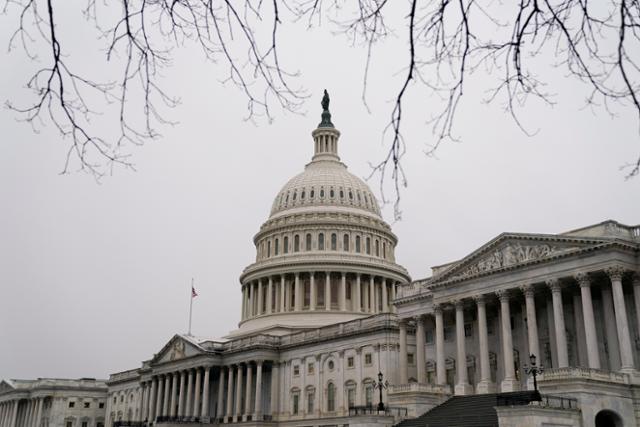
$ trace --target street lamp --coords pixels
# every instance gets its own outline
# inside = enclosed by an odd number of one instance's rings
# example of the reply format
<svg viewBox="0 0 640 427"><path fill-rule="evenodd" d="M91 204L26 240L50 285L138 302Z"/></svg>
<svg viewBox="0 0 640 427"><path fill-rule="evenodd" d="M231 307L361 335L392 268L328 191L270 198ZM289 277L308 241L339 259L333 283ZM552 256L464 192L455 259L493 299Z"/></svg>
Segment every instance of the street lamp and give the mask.
<svg viewBox="0 0 640 427"><path fill-rule="evenodd" d="M379 390L379 401L378 408L377 406L378 411L383 411L385 410L385 406L383 402L382 391L388 387L388 383L387 381L383 381L383 376L382 372L378 372L378 383L374 384L374 388L378 388Z"/></svg>
<svg viewBox="0 0 640 427"><path fill-rule="evenodd" d="M544 369L543 366L536 366L536 357L533 353L530 356L530 366L525 365L524 370L527 375L532 375L534 383L534 390L538 392L537 380L537 376L543 373Z"/></svg>

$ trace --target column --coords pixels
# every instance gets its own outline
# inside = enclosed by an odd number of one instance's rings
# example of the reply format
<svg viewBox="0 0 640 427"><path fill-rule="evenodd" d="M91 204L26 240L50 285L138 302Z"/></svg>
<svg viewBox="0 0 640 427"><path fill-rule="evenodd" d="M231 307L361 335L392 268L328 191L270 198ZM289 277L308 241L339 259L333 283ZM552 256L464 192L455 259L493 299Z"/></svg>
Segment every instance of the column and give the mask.
<svg viewBox="0 0 640 427"><path fill-rule="evenodd" d="M258 279L257 284L258 291L257 294L257 312L256 310L257 315L259 315L263 314L263 299L264 301L263 292L263 288L262 283L260 279Z"/></svg>
<svg viewBox="0 0 640 427"><path fill-rule="evenodd" d="M330 272L325 272L325 309L327 310L331 310L331 287L330 276Z"/></svg>
<svg viewBox="0 0 640 427"><path fill-rule="evenodd" d="M316 292L315 277L315 273L311 271L310 276L310 305L309 309L312 311L316 310L317 298Z"/></svg>
<svg viewBox="0 0 640 427"><path fill-rule="evenodd" d="M171 375L170 374L166 374L165 376L163 392L163 400L162 415L165 416L169 416L169 410L171 383L170 384L171 379Z"/></svg>
<svg viewBox="0 0 640 427"><path fill-rule="evenodd" d="M38 398L37 403L36 422L36 427L40 427L42 422L42 420L43 402L44 398Z"/></svg>
<svg viewBox="0 0 640 427"><path fill-rule="evenodd" d="M281 297L280 304L280 311L285 313L286 309L286 301L285 282L285 278L284 273L281 277L280 292L280 299Z"/></svg>
<svg viewBox="0 0 640 427"><path fill-rule="evenodd" d="M252 374L253 370L251 364L247 362L247 372L246 385L245 398L244 421L248 421L248 416L252 414L252 408L251 406L252 400L251 398L253 393ZM276 398L272 395L272 399Z"/></svg>
<svg viewBox="0 0 640 427"><path fill-rule="evenodd" d="M457 369L457 382L455 386L455 395L465 395L472 394L473 391L471 386L468 381L466 354L466 341L464 325L464 304L462 300L455 300L456 330L456 337L457 359L456 367Z"/></svg>
<svg viewBox="0 0 640 427"><path fill-rule="evenodd" d="M185 390L186 374L184 371L180 371L180 382L178 402L178 416L182 417L186 416L185 411L184 404L186 396L185 395Z"/></svg>
<svg viewBox="0 0 640 427"><path fill-rule="evenodd" d="M605 270L611 281L611 286L612 290L618 339L620 348L621 370L634 370L633 352L631 343L630 332L622 285L622 277L625 271L623 267L619 266L612 266Z"/></svg>
<svg viewBox="0 0 640 427"><path fill-rule="evenodd" d="M272 419L276 420L275 419L278 412L278 404L279 398L278 400L279 392L278 388L279 378L279 365L276 361L272 366L271 379L271 408L270 408Z"/></svg>
<svg viewBox="0 0 640 427"><path fill-rule="evenodd" d="M339 307L341 311L346 311L346 273L342 271L339 299Z"/></svg>
<svg viewBox="0 0 640 427"><path fill-rule="evenodd" d="M194 394L194 403L193 408L191 411L191 417L198 417L201 412L201 401L200 403L201 395L201 370L198 366L196 369L195 381Z"/></svg>
<svg viewBox="0 0 640 427"><path fill-rule="evenodd" d="M246 317L246 289L243 283L242 288L242 303L241 316L241 320L244 320Z"/></svg>
<svg viewBox="0 0 640 427"><path fill-rule="evenodd" d="M362 305L361 298L361 274L357 272L356 278L356 282L355 303L355 309L352 311L360 312L361 310ZM640 303L638 303L637 306L640 306ZM639 290L640 291L640 286L638 286ZM639 296L640 292L638 292ZM361 385L359 385L360 389ZM358 393L355 394L358 395Z"/></svg>
<svg viewBox="0 0 640 427"><path fill-rule="evenodd" d="M475 296L475 301L477 306L478 328L479 353L480 361L480 380L476 387L476 393L494 393L496 389L495 384L492 383L491 378L488 342L488 334L486 312L486 303L484 295Z"/></svg>
<svg viewBox="0 0 640 427"><path fill-rule="evenodd" d="M246 284L245 287L247 291L246 311L246 317L248 318L253 317L254 313L253 312L253 308L254 290L252 285L250 284Z"/></svg>
<svg viewBox="0 0 640 427"><path fill-rule="evenodd" d="M633 282L633 289L635 306L637 326L637 330L640 335L640 273L634 273L632 278Z"/></svg>
<svg viewBox="0 0 640 427"><path fill-rule="evenodd" d="M370 293L370 312L373 313L377 313L378 307L376 295L375 288L374 276L370 276L370 287L369 285Z"/></svg>
<svg viewBox="0 0 640 427"><path fill-rule="evenodd" d="M387 280L383 277L381 280L382 303L382 312L389 312L388 301L387 284Z"/></svg>
<svg viewBox="0 0 640 427"><path fill-rule="evenodd" d="M408 384L407 351L407 325L406 320L400 318L399 322L399 330L400 360L399 366L400 372L400 384ZM359 388L362 385L358 384Z"/></svg>
<svg viewBox="0 0 640 427"><path fill-rule="evenodd" d="M262 420L262 396L261 398L262 390L262 371L263 361L257 361L256 377L255 412L254 420Z"/></svg>
<svg viewBox="0 0 640 427"><path fill-rule="evenodd" d="M392 280L391 283L391 311L394 313L396 313L396 308L394 304L393 306L393 302L396 298L396 282Z"/></svg>
<svg viewBox="0 0 640 427"><path fill-rule="evenodd" d="M234 421L241 421L242 417L242 410L241 406L242 402L242 390L243 372L243 368L241 364L238 364L237 367L236 385L235 412L234 417Z"/></svg>
<svg viewBox="0 0 640 427"><path fill-rule="evenodd" d="M268 291L267 298L267 304L266 313L271 315L272 311L273 299L273 280L271 276L268 279L268 284L267 293Z"/></svg>
<svg viewBox="0 0 640 427"><path fill-rule="evenodd" d="M157 396L154 419L155 419L160 416L162 416L162 410L163 394L165 393L164 386L163 376L158 376L157 392Z"/></svg>
<svg viewBox="0 0 640 427"><path fill-rule="evenodd" d="M193 392L193 381L194 379L193 374L193 370L189 369L188 371L188 375L186 395L185 412L185 416L189 417L193 416L192 406Z"/></svg>
<svg viewBox="0 0 640 427"><path fill-rule="evenodd" d="M572 300L574 320L576 345L576 366L584 367L588 367L588 351L586 347L586 337L584 327L584 316L582 307L581 296L579 293L572 293Z"/></svg>
<svg viewBox="0 0 640 427"><path fill-rule="evenodd" d="M233 411L233 392L234 370L234 365L230 365L228 368L227 396L226 409L225 417L228 421L228 418L232 417Z"/></svg>
<svg viewBox="0 0 640 427"><path fill-rule="evenodd" d="M146 381L141 381L141 390L140 411L138 421L143 422L145 420L147 413L148 398L149 392L149 388Z"/></svg>
<svg viewBox="0 0 640 427"><path fill-rule="evenodd" d="M295 273L294 304L294 310L297 311L301 311L302 309L302 300L301 296L302 296L300 279L299 274L300 273Z"/></svg>
<svg viewBox="0 0 640 427"><path fill-rule="evenodd" d="M425 354L426 348L425 337L425 329L424 320L423 316L415 316L416 330L416 347L417 369L417 379L418 383L426 383L426 365Z"/></svg>
<svg viewBox="0 0 640 427"><path fill-rule="evenodd" d="M178 373L172 373L171 376L172 379L171 384L172 384L171 389L171 401L169 414L172 418L176 416L176 401L177 395L178 379L177 377Z"/></svg>
<svg viewBox="0 0 640 427"><path fill-rule="evenodd" d="M436 374L437 384L444 387L446 384L446 375L444 349L444 328L443 319L442 306L438 304L434 304L434 309L436 332Z"/></svg>
<svg viewBox="0 0 640 427"><path fill-rule="evenodd" d="M515 375L515 371L513 353L513 348L510 316L509 295L507 290L502 290L496 292L501 304L501 310L502 336L504 368L504 378L501 383L501 391L504 392L515 391L519 390L519 385Z"/></svg>
<svg viewBox="0 0 640 427"><path fill-rule="evenodd" d="M614 307L611 287L604 286L600 288L603 308L604 332L604 337L608 354L608 364L607 368L612 371L620 369L620 355L617 332L617 327L615 321Z"/></svg>
<svg viewBox="0 0 640 427"><path fill-rule="evenodd" d="M219 382L217 399L216 414L216 418L219 419L224 418L224 410L223 406L224 402L224 390L225 376L224 371L225 367L221 366L219 374L220 375Z"/></svg>
<svg viewBox="0 0 640 427"><path fill-rule="evenodd" d="M527 323L528 345L530 354L534 354L541 363L542 359L539 348L539 341L537 323L537 319L535 303L535 292L533 287L531 284L527 284L520 287L525 296Z"/></svg>
<svg viewBox="0 0 640 427"><path fill-rule="evenodd" d="M18 400L14 400L13 403L13 408L11 416L10 425L10 427L16 427L17 423L17 419L19 402Z"/></svg>
<svg viewBox="0 0 640 427"><path fill-rule="evenodd" d="M202 408L200 416L208 418L210 417L209 408L209 404L210 382L210 371L211 367L206 365L204 373L203 396Z"/></svg>
<svg viewBox="0 0 640 427"><path fill-rule="evenodd" d="M557 352L558 354L558 367L568 367L568 355L564 314L561 289L560 282L556 279L550 279L545 283L550 287L552 294L555 332Z"/></svg>
<svg viewBox="0 0 640 427"><path fill-rule="evenodd" d="M157 397L157 381L156 377L152 377L151 384L151 391L150 396L149 407L147 417L148 421L151 422L155 421L155 413Z"/></svg>

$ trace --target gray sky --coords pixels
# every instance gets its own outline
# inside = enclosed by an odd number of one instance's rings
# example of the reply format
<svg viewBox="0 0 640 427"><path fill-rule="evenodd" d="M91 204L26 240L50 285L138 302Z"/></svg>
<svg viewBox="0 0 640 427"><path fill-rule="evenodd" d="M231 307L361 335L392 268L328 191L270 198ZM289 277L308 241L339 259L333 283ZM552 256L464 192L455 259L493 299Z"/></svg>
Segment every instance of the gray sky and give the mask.
<svg viewBox="0 0 640 427"><path fill-rule="evenodd" d="M268 215L273 198L288 179L301 170L312 154L311 132L320 120L320 94L325 87L331 92L333 121L342 133L339 150L350 171L363 178L382 153L381 131L389 116L392 96L399 86L401 65L406 54L399 39L383 45L374 60L369 89L370 115L361 100L364 51L331 34L328 28L308 32L299 28L284 33L283 52L292 68L302 72L299 82L314 96L306 103L307 116L276 111L274 124L245 122L246 102L236 88L218 84L224 72L203 60L198 50L187 48L177 53L174 67L165 72L167 88L182 99L182 105L171 113L178 126L163 128L163 138L133 151L137 172L118 170L98 184L84 172L60 176L67 145L49 125L37 135L5 108L0 114L0 325L0 378L107 376L111 372L134 368L158 351L175 332L186 332L191 277L200 295L194 302L193 333L218 338L236 327L240 311L239 273L256 257L252 238ZM424 119L442 104L418 90L408 100L405 133L409 152L403 160L410 187L402 193L403 220L392 226L399 239L397 259L415 279L429 275L430 267L460 258L503 231L555 233L610 219L632 224L640 223L640 177L626 182L618 167L638 155L638 124L632 111L619 110L617 118L582 108L587 89L564 78L564 71L548 70L552 91L557 93L554 108L531 103L523 116L527 127L539 130L533 138L524 135L498 104L485 105L486 75L470 79L456 123L462 142L442 145L435 160L422 154L426 143L434 142ZM26 100L25 79L34 67L19 50L11 54L0 53L0 99ZM61 14L66 34L78 48L89 49L82 66L93 71L91 33L75 25L77 12ZM5 42L15 21L14 14L0 17L0 41ZM385 208L385 219L392 221L391 208Z"/></svg>

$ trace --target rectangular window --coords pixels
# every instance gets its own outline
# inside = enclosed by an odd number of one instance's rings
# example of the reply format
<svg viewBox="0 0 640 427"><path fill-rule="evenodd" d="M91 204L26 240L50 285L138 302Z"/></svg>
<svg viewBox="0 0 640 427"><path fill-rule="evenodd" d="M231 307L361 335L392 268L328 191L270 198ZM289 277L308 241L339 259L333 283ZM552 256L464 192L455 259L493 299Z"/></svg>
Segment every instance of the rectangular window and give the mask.
<svg viewBox="0 0 640 427"><path fill-rule="evenodd" d="M356 252L359 253L361 252L361 238L360 236L356 236L355 247Z"/></svg>
<svg viewBox="0 0 640 427"><path fill-rule="evenodd" d="M347 390L347 394L348 406L350 408L355 406L355 396L356 392L355 388L350 388Z"/></svg>
<svg viewBox="0 0 640 427"><path fill-rule="evenodd" d="M102 409L103 409L105 404L103 403L105 402L100 402L99 404L99 408Z"/></svg>
<svg viewBox="0 0 640 427"><path fill-rule="evenodd" d="M366 353L365 356L365 365L371 365L372 363L372 357L371 353Z"/></svg>
<svg viewBox="0 0 640 427"><path fill-rule="evenodd" d="M74 408L75 406L75 402L71 401L68 403L68 407L70 408Z"/></svg>
<svg viewBox="0 0 640 427"><path fill-rule="evenodd" d="M293 415L298 415L299 411L299 396L298 394L294 394L293 397Z"/></svg>
<svg viewBox="0 0 640 427"><path fill-rule="evenodd" d="M349 368L353 368L354 366L354 357L348 357L347 360L347 367Z"/></svg>
<svg viewBox="0 0 640 427"><path fill-rule="evenodd" d="M307 395L307 413L311 413L310 414L314 412L314 402L315 396L313 392L309 392Z"/></svg>
<svg viewBox="0 0 640 427"><path fill-rule="evenodd" d="M473 335L473 325L470 323L468 323L464 325L464 329L465 337L472 337Z"/></svg>
<svg viewBox="0 0 640 427"><path fill-rule="evenodd" d="M293 370L293 375L295 376L299 376L300 372L299 371L299 365L294 365Z"/></svg>
<svg viewBox="0 0 640 427"><path fill-rule="evenodd" d="M283 253L286 254L289 252L289 240L288 236L285 236L283 239Z"/></svg>
<svg viewBox="0 0 640 427"><path fill-rule="evenodd" d="M450 341L453 339L454 335L454 328L450 326L446 327L444 327L444 337L445 341Z"/></svg>
<svg viewBox="0 0 640 427"><path fill-rule="evenodd" d="M373 387L371 384L367 385L366 384L365 393L365 398L366 406L371 407L373 404Z"/></svg>
<svg viewBox="0 0 640 427"><path fill-rule="evenodd" d="M318 236L318 250L324 250L324 234L322 233L321 232Z"/></svg>
<svg viewBox="0 0 640 427"><path fill-rule="evenodd" d="M414 354L412 353L408 353L407 356L407 362L409 365L413 365L414 363Z"/></svg>
<svg viewBox="0 0 640 427"><path fill-rule="evenodd" d="M433 344L434 342L434 331L432 330L427 330L425 336L426 334L426 344Z"/></svg>
<svg viewBox="0 0 640 427"><path fill-rule="evenodd" d="M90 408L90 402L84 402L84 406L85 410L86 408Z"/></svg>
<svg viewBox="0 0 640 427"><path fill-rule="evenodd" d="M427 371L427 383L433 385L435 382L435 372L433 371Z"/></svg>
<svg viewBox="0 0 640 427"><path fill-rule="evenodd" d="M88 423L87 421L83 421L82 423L82 427L88 427Z"/></svg>
<svg viewBox="0 0 640 427"><path fill-rule="evenodd" d="M72 427L73 425L72 421L67 421L66 423L66 427Z"/></svg>
<svg viewBox="0 0 640 427"><path fill-rule="evenodd" d="M275 239L274 254L277 255L279 254L279 239L277 238Z"/></svg>
<svg viewBox="0 0 640 427"><path fill-rule="evenodd" d="M96 427L104 427L104 424L102 422L98 422L96 425Z"/></svg>
<svg viewBox="0 0 640 427"><path fill-rule="evenodd" d="M336 249L337 251L337 236L334 232L332 235L331 233L331 250L335 251Z"/></svg>
<svg viewBox="0 0 640 427"><path fill-rule="evenodd" d="M314 368L315 366L313 362L312 363L308 363L307 370L308 374L314 374Z"/></svg>

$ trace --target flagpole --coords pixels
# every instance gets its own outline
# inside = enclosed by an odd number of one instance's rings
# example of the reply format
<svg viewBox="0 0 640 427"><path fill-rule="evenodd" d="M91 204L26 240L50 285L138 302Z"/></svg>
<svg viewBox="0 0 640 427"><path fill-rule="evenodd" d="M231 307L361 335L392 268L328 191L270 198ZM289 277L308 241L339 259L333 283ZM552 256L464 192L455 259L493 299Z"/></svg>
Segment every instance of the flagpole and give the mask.
<svg viewBox="0 0 640 427"><path fill-rule="evenodd" d="M190 298L189 320L188 336L191 336L192 315L193 295L194 283L194 279L192 278L191 284L191 288L189 292Z"/></svg>

